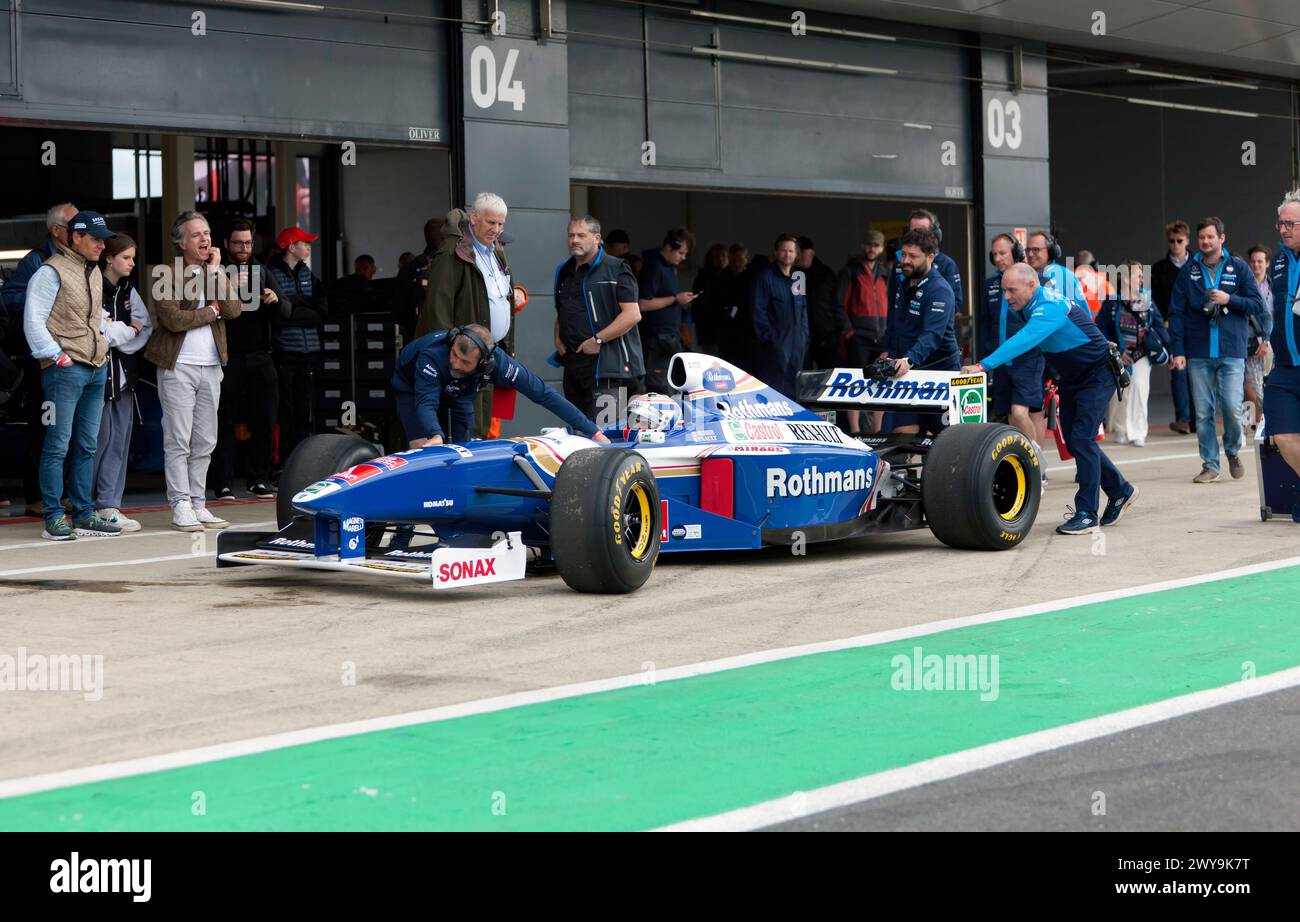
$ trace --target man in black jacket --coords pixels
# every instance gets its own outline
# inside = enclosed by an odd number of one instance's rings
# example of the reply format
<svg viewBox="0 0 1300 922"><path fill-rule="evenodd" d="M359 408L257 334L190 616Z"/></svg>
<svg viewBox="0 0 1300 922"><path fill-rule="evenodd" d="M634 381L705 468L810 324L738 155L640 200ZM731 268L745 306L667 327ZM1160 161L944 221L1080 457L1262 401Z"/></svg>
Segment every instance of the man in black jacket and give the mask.
<svg viewBox="0 0 1300 922"><path fill-rule="evenodd" d="M817 257L814 242L806 236L800 236L797 241L800 252L795 266L805 274L807 303L810 334L805 368L835 368L839 361L839 345L845 334L851 331L845 311L836 296L837 279L835 271Z"/></svg>
<svg viewBox="0 0 1300 922"><path fill-rule="evenodd" d="M324 286L311 271L307 262L311 253L311 243L319 235L307 233L296 227L288 227L278 235L275 246L282 252L271 259L267 268L288 308L274 317L273 352L278 377L280 434L279 457L282 466L297 443L314 431L313 398L315 374L322 350L321 327L328 312Z"/></svg>
<svg viewBox="0 0 1300 922"><path fill-rule="evenodd" d="M253 258L254 224L245 218L234 220L225 241L225 253L239 274L239 295L245 306L240 315L226 323L228 361L224 370L218 414L218 439L209 475L217 500L233 498L235 424L238 420L247 423L251 434L247 456L247 490L251 495L263 497L274 495L271 479L274 428L279 403L277 370L272 358L273 317L283 318L292 313L293 304L281 298L275 276Z"/></svg>
<svg viewBox="0 0 1300 922"><path fill-rule="evenodd" d="M1164 317L1167 331L1174 286L1189 257L1190 227L1185 221L1176 220L1165 225L1165 232L1168 249L1166 255L1151 267L1151 298ZM1175 408L1175 421L1169 425L1173 431L1182 434L1195 432L1195 415L1192 405L1188 374L1186 369L1171 369L1171 387Z"/></svg>
<svg viewBox="0 0 1300 922"><path fill-rule="evenodd" d="M418 316L426 301L426 272L430 263L437 254L445 239L444 218L432 216L424 225L423 233L426 245L423 251L401 267L396 277L396 303L394 307L395 319L406 343L412 340Z"/></svg>
<svg viewBox="0 0 1300 922"><path fill-rule="evenodd" d="M615 424L619 406L625 405L627 397L640 391L638 380L645 371L638 323L641 317L637 283L625 260L607 254L601 245L599 222L588 214L573 218L567 228L570 258L557 268L555 279L555 346L564 367L564 397L602 428ZM619 400L619 390L626 391Z"/></svg>

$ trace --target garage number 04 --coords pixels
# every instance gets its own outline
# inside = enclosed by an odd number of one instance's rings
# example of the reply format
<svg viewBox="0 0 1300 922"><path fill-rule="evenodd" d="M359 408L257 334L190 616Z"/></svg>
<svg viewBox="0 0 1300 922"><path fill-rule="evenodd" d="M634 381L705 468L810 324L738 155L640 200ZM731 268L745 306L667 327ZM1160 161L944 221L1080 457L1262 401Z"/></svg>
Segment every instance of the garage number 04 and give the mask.
<svg viewBox="0 0 1300 922"><path fill-rule="evenodd" d="M519 55L518 49L508 49L498 81L497 62L493 49L485 44L473 49L470 60L470 90L473 101L479 108L488 109L498 101L512 103L514 111L522 111L525 101L525 90L521 80L512 80Z"/></svg>

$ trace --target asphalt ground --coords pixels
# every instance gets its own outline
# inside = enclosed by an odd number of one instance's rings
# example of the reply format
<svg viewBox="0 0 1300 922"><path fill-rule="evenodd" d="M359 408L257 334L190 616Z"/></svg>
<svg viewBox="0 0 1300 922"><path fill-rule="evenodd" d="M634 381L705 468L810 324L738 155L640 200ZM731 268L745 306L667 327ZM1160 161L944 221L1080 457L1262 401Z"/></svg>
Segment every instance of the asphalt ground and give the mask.
<svg viewBox="0 0 1300 922"><path fill-rule="evenodd" d="M799 558L785 550L663 558L647 585L631 596L610 599L576 595L556 575L438 594L409 581L255 568L215 569L215 541L170 531L166 510L142 512L142 533L63 544L41 541L39 524L12 520L0 526L0 653L102 656L102 693L6 690L0 744L6 754L0 771L0 819L30 791L68 791L56 812L26 811L20 824L42 829L72 821L79 790L58 783L28 784L25 779L85 768L66 782L97 780L94 766L146 758L126 774L169 766L169 754L218 745L243 753L238 741L302 732L304 742L332 736L315 730L354 722L359 733L379 718L461 706L456 715L511 705L472 703L518 694L521 708L547 698L526 693L617 677L669 677L676 667L948 621L985 613L1208 574L1296 557L1300 534L1288 520L1260 523L1253 453L1243 453L1247 478L1203 486L1189 482L1199 468L1194 439L1155 431L1145 448L1107 446L1107 451L1143 494L1123 522L1095 537L1060 537L1051 531L1073 499L1072 466L1048 456L1052 477L1033 534L1014 552L979 554L950 551L924 531L811 547ZM1234 705L1259 718L1238 728L1238 745L1284 754L1268 722L1269 698ZM1012 817L989 827L1054 828L1063 820L1048 807L1008 802ZM612 826L669 825L713 812L713 800L703 795L671 816L630 814ZM238 526L271 528L272 502L213 506ZM531 817L537 827L588 828L588 820L567 812L559 795ZM1082 744L1090 771L1102 772L1109 757L1118 773L1137 770L1103 741ZM1250 760L1221 760L1224 790L1250 790ZM1262 817L1243 801L1235 814L1229 796L1212 817L1228 829ZM1052 784L1050 752L1024 760L1024 783ZM239 828L284 828L273 806L230 820ZM638 704L660 743L672 744L675 718ZM771 790L716 796L719 812L781 790L784 779L773 777ZM1294 829L1300 820L1293 787L1284 791L1274 820ZM384 827L382 819L344 822L326 810L308 828ZM1169 816L1152 803L1125 828L1164 828ZM133 828L139 802L127 800L105 822L110 828ZM1163 638L1164 675L1177 674L1181 652L1173 633ZM1276 632L1281 650L1291 638L1280 621L1232 641L1259 644L1258 631ZM1134 705L1184 692L1173 685L1145 689ZM828 695L805 681L798 693L815 707ZM493 735L484 729L474 751L491 759ZM1214 710L1179 719L1212 727ZM528 746L510 753L512 764L531 759ZM1203 664L1205 651L1188 648L1188 664ZM935 808L921 803L915 821L922 825ZM415 815L416 824L440 827L439 817ZM1271 663L1274 670L1300 666L1299 660ZM752 766L740 760L728 770L743 774ZM784 742L799 747L798 724ZM364 799L373 788L355 783ZM1217 684L1208 674L1198 689Z"/></svg>
<svg viewBox="0 0 1300 922"><path fill-rule="evenodd" d="M1170 831L1294 831L1300 821L1300 690L1290 689L1076 745L895 794L767 827L779 831Z"/></svg>

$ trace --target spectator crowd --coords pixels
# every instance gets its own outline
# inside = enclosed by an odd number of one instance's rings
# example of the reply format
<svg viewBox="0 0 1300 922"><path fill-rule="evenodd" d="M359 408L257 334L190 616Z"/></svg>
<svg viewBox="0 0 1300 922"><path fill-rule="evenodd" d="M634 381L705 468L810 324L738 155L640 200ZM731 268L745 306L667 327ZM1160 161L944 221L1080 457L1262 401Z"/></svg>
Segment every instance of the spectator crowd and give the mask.
<svg viewBox="0 0 1300 922"><path fill-rule="evenodd" d="M1223 418L1222 452L1231 477L1242 477L1240 454L1246 429L1264 415L1265 378L1271 373L1274 279L1294 268L1264 245L1230 252L1222 220L1172 221L1165 227L1166 254L1151 267L1130 256L1105 269L1088 249L1066 261L1051 230L995 236L989 256L993 269L979 300L974 342L966 334L963 282L956 263L942 250L942 229L935 213L917 207L895 240L872 228L839 269L808 235L783 233L754 252L742 242L713 242L698 258L694 233L675 226L638 255L626 230L605 231L596 216L578 215L566 227L567 256L554 275L553 365L562 369L564 401L588 420L640 393L670 393L669 362L681 350L711 354L752 373L793 400L801 370L867 366L886 358L900 375L914 369L958 371L967 359L989 356L1026 322L1008 304L1003 275L1022 263L1051 297L1081 308L1115 349L1132 385L1112 399L1104 426L1113 442L1146 445L1152 368L1167 365L1171 376L1175 433L1197 436L1202 467L1197 484L1219 479L1221 464L1215 414ZM328 322L361 303L374 304L376 261L363 253L329 289L310 267L314 235L294 226L281 229L265 262L257 258L258 229L250 219L232 220L219 241L204 215L186 210L169 228L176 261L141 293L136 277L136 241L110 228L102 215L62 202L48 210L46 240L25 257L3 286L4 353L23 373L28 444L22 477L28 514L42 517L46 539L109 536L141 527L122 510L142 379L155 381L161 410L164 480L174 528L188 532L227 526L208 503L232 498L238 470L251 497L275 496L279 469L295 445L322 427L315 399ZM507 204L485 192L468 207L425 222L423 251L404 253L382 306L404 343L449 330L443 359L461 363L454 333L468 329L482 366L494 348L515 353L515 314L522 301L507 258ZM991 373L992 410L1036 442L1044 441L1053 365L1035 348ZM845 411L839 421L849 433L935 431L936 420L915 414ZM488 371L472 397L473 415L453 428L484 438L495 413Z"/></svg>

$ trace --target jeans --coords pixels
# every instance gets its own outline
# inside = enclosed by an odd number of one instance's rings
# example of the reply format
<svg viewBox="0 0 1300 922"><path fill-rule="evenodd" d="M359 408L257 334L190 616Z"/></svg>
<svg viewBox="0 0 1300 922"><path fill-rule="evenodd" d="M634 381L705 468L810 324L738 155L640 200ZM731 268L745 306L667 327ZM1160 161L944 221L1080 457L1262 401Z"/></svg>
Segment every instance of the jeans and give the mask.
<svg viewBox="0 0 1300 922"><path fill-rule="evenodd" d="M1244 396L1244 358L1203 358L1189 357L1187 361L1193 402L1195 406L1199 455L1204 466L1216 472L1220 470L1218 439L1215 424L1216 408L1221 412L1224 422L1223 448L1228 455L1235 456L1240 452L1243 440L1241 413Z"/></svg>
<svg viewBox="0 0 1300 922"><path fill-rule="evenodd" d="M63 515L61 501L64 488L64 456L70 456L68 492L75 520L83 520L93 515L92 490L95 459L107 377L107 364L97 368L78 362L66 367L50 366L41 371L46 407L41 420L46 432L39 465L39 478L46 522L53 522Z"/></svg>

